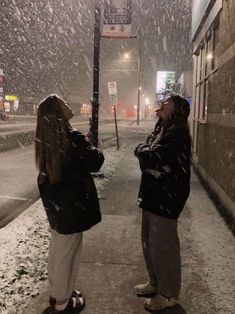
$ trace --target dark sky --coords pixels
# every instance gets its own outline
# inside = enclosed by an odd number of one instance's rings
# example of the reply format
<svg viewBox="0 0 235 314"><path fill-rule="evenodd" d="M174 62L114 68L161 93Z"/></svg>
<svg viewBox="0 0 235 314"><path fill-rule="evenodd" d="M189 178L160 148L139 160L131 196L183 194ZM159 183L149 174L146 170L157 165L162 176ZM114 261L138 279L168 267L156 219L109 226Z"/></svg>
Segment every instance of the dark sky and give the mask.
<svg viewBox="0 0 235 314"><path fill-rule="evenodd" d="M6 84L5 88L8 93L14 93L22 97L30 96L39 99L49 93L56 92L67 98L73 95L77 96L81 102L88 102L92 92L93 31L93 13L94 1L80 0L39 0L35 1L29 0L1 0L0 21L0 67L4 70L6 77ZM154 91L157 70L174 70L179 73L190 68L191 60L190 28L191 22L191 0L133 0L133 34L142 33L141 41L142 83L152 95ZM107 68L113 60L118 60L126 50L131 53L131 59L139 59L138 48L139 43L138 39L122 40L112 40L102 39L101 48L101 98L105 99L107 80L115 79L119 82L121 93L134 93L137 82L137 72L127 73L108 73Z"/></svg>

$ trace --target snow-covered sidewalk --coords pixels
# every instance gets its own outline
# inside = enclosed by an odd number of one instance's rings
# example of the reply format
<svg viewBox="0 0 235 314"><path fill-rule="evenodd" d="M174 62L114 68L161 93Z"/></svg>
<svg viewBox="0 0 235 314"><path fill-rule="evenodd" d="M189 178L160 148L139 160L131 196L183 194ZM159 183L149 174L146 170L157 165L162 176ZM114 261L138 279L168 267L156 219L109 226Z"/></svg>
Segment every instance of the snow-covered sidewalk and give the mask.
<svg viewBox="0 0 235 314"><path fill-rule="evenodd" d="M42 284L47 278L47 263L49 231L48 224L44 210L40 199L8 225L0 230L0 248L1 252L0 257L0 314L6 313L7 314L16 313L20 314L25 306L31 298L38 295ZM123 150L117 152L115 148L109 148L104 150L106 160L101 171L105 177L95 178L96 186L100 197L102 197L102 191L109 180L113 175L119 162L120 158L124 153Z"/></svg>
<svg viewBox="0 0 235 314"><path fill-rule="evenodd" d="M87 299L87 305L83 313L96 314L145 314L142 300L137 300L133 294L133 286L147 279L140 243L140 212L136 203L136 199L140 178L140 172L137 160L133 155L134 144L142 141L147 131L135 128L126 133L125 146L118 153L113 147L105 150L106 161L102 169L105 178L96 178L96 184L100 195L103 221L86 234L78 283ZM200 183L197 177L192 172L191 193L186 206L179 220L179 231L181 242L182 268L182 287L180 299L180 305L163 313L186 314L233 314L235 306L235 241L233 236ZM42 205L39 200L8 226L0 230L0 246L1 250L0 263L0 314L41 314L48 304L47 267L48 243L48 225Z"/></svg>

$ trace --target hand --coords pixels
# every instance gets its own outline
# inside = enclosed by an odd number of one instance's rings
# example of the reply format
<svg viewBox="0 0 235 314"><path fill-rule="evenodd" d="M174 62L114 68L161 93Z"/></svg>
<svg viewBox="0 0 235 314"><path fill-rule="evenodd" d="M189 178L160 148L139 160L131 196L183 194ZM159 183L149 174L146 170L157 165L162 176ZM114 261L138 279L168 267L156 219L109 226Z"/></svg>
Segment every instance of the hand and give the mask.
<svg viewBox="0 0 235 314"><path fill-rule="evenodd" d="M90 131L86 133L85 136L90 142L91 140L91 136L92 138Z"/></svg>
<svg viewBox="0 0 235 314"><path fill-rule="evenodd" d="M139 144L138 144L134 150L134 155L137 156L138 156L140 150L145 146L147 145L145 143L141 143Z"/></svg>

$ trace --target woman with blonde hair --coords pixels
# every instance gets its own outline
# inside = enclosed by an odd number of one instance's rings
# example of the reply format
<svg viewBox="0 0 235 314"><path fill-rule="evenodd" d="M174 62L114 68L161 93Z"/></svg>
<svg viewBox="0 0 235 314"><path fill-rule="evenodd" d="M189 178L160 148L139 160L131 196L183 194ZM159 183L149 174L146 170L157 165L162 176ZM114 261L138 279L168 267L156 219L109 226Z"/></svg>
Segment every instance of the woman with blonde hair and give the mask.
<svg viewBox="0 0 235 314"><path fill-rule="evenodd" d="M42 201L46 212L50 227L51 233L48 266L48 276L50 291L50 312L52 314L81 312L85 306L85 299L80 291L76 290L75 288L82 245L83 232L89 229L101 221L101 215L97 193L93 178L90 172L95 172L99 170L104 161L104 157L101 151L94 147L84 135L71 127L69 121L73 116L71 108L63 99L56 95L50 95L40 103L38 110L35 145L35 151L36 165L39 171L38 180L38 185Z"/></svg>

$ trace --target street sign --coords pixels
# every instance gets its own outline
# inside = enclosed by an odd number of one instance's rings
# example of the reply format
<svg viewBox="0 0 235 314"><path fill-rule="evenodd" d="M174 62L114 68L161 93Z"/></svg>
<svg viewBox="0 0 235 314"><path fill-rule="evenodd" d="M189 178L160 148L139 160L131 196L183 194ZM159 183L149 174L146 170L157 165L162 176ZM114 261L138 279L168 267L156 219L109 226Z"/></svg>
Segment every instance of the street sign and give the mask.
<svg viewBox="0 0 235 314"><path fill-rule="evenodd" d="M108 82L108 87L109 95L117 95L117 86L116 82Z"/></svg>
<svg viewBox="0 0 235 314"><path fill-rule="evenodd" d="M117 104L117 95L110 95L110 98L112 106L116 106Z"/></svg>
<svg viewBox="0 0 235 314"><path fill-rule="evenodd" d="M116 82L108 82L108 90L110 98L111 104L113 107L114 116L115 126L117 142L117 150L119 150L119 137L118 132L117 119L116 114L117 96L117 86Z"/></svg>
<svg viewBox="0 0 235 314"><path fill-rule="evenodd" d="M111 104L112 106L116 106L117 102L117 86L116 82L108 82L108 90L111 102Z"/></svg>
<svg viewBox="0 0 235 314"><path fill-rule="evenodd" d="M13 95L5 95L5 99L8 101L14 101L18 99L17 96Z"/></svg>
<svg viewBox="0 0 235 314"><path fill-rule="evenodd" d="M105 37L122 37L127 38L131 36L132 11L132 0L105 0L104 14L103 35Z"/></svg>

